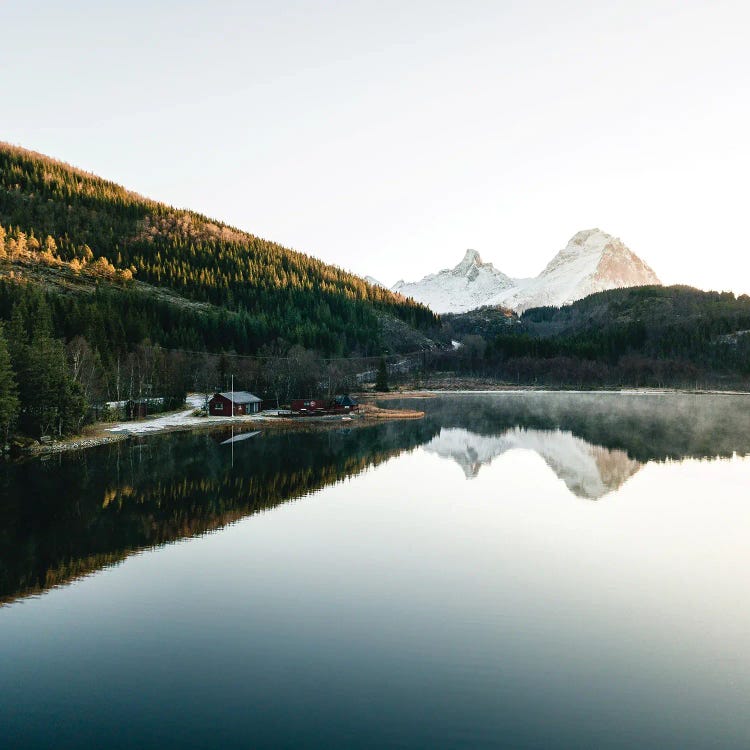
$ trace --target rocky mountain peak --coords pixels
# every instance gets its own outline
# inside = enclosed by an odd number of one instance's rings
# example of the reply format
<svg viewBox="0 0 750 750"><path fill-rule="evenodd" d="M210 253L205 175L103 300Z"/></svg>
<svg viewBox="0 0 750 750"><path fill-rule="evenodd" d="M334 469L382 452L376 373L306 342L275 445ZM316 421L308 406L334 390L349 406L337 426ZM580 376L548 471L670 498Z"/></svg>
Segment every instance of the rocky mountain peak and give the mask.
<svg viewBox="0 0 750 750"><path fill-rule="evenodd" d="M456 270L469 267L476 264L477 266L484 265L480 256L479 252L473 249L467 249L463 258L456 268Z"/></svg>
<svg viewBox="0 0 750 750"><path fill-rule="evenodd" d="M593 239L595 240L601 238L612 239L612 237L599 229L600 228L592 228L594 229L583 230L576 233L570 240L568 244L569 246L573 245L584 246L589 240Z"/></svg>
<svg viewBox="0 0 750 750"><path fill-rule="evenodd" d="M469 249L456 267L427 276L420 281L411 283L398 282L392 289L426 304L436 312L463 312L487 305L502 305L520 312L531 307L565 305L598 291L615 288L661 283L650 267L624 245L621 240L597 228L577 232L564 248L560 250L537 277L525 279L511 279L488 262L483 262L477 250Z"/></svg>

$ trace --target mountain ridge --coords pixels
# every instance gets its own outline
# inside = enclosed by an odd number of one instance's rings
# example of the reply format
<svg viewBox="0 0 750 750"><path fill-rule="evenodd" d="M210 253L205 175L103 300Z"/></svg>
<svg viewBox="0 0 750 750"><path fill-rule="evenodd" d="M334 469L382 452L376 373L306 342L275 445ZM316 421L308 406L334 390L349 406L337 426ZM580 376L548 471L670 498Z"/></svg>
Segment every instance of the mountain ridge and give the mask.
<svg viewBox="0 0 750 750"><path fill-rule="evenodd" d="M619 239L596 228L577 232L563 249L554 256L538 276L530 278L511 278L488 262L483 262L477 250L467 250L463 258L455 267L428 275L418 282L397 282L391 290L426 305L436 313L462 313L485 306L501 306L520 312L533 307L554 306L560 307L599 291L634 286L661 284L654 271Z"/></svg>
<svg viewBox="0 0 750 750"><path fill-rule="evenodd" d="M476 250L468 249L457 266L451 269L445 269L425 277L418 283L396 282L391 291L421 302L439 314L443 312L464 312L487 304L486 300L496 295L499 290L512 288L513 280L490 263L482 261L481 257Z"/></svg>

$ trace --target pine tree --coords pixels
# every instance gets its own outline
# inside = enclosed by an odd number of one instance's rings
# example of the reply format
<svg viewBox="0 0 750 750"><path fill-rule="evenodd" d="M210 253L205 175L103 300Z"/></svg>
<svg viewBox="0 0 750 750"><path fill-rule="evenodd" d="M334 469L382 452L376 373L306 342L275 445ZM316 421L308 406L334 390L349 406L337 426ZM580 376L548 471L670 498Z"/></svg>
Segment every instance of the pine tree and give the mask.
<svg viewBox="0 0 750 750"><path fill-rule="evenodd" d="M381 392L389 392L387 365L384 357L381 357L380 360L375 383L375 390Z"/></svg>
<svg viewBox="0 0 750 750"><path fill-rule="evenodd" d="M5 441L16 421L18 415L19 405L17 387L3 328L0 323L0 436Z"/></svg>
<svg viewBox="0 0 750 750"><path fill-rule="evenodd" d="M21 407L17 412L20 431L31 436L55 435L59 436L77 432L82 425L87 409L81 386L69 371L63 342L53 337L52 312L44 297L37 289L29 288L28 294L22 297L14 307L10 325L10 353L13 370L17 378Z"/></svg>

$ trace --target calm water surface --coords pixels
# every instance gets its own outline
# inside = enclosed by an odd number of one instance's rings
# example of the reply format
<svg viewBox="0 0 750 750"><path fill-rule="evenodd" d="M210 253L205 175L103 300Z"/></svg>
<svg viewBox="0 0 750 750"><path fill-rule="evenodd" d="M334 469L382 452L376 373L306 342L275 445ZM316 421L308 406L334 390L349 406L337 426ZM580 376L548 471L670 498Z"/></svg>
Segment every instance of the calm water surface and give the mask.
<svg viewBox="0 0 750 750"><path fill-rule="evenodd" d="M750 399L730 396L549 394L451 395L420 401L426 420L333 431L258 435L230 446L224 433L162 436L0 469L0 744L9 748L232 747L265 748L750 748L750 458Z"/></svg>

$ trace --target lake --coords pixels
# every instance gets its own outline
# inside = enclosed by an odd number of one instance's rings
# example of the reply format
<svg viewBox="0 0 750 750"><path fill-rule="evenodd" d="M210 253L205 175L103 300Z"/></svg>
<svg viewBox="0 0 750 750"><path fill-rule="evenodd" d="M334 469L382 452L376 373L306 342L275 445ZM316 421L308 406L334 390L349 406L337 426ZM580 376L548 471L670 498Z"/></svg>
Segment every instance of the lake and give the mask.
<svg viewBox="0 0 750 750"><path fill-rule="evenodd" d="M270 432L225 445L228 432L162 435L0 468L0 735L8 748L218 748L746 748L750 746L750 457L750 397L669 394L503 393L454 395L384 403L425 409L425 419L327 431Z"/></svg>

